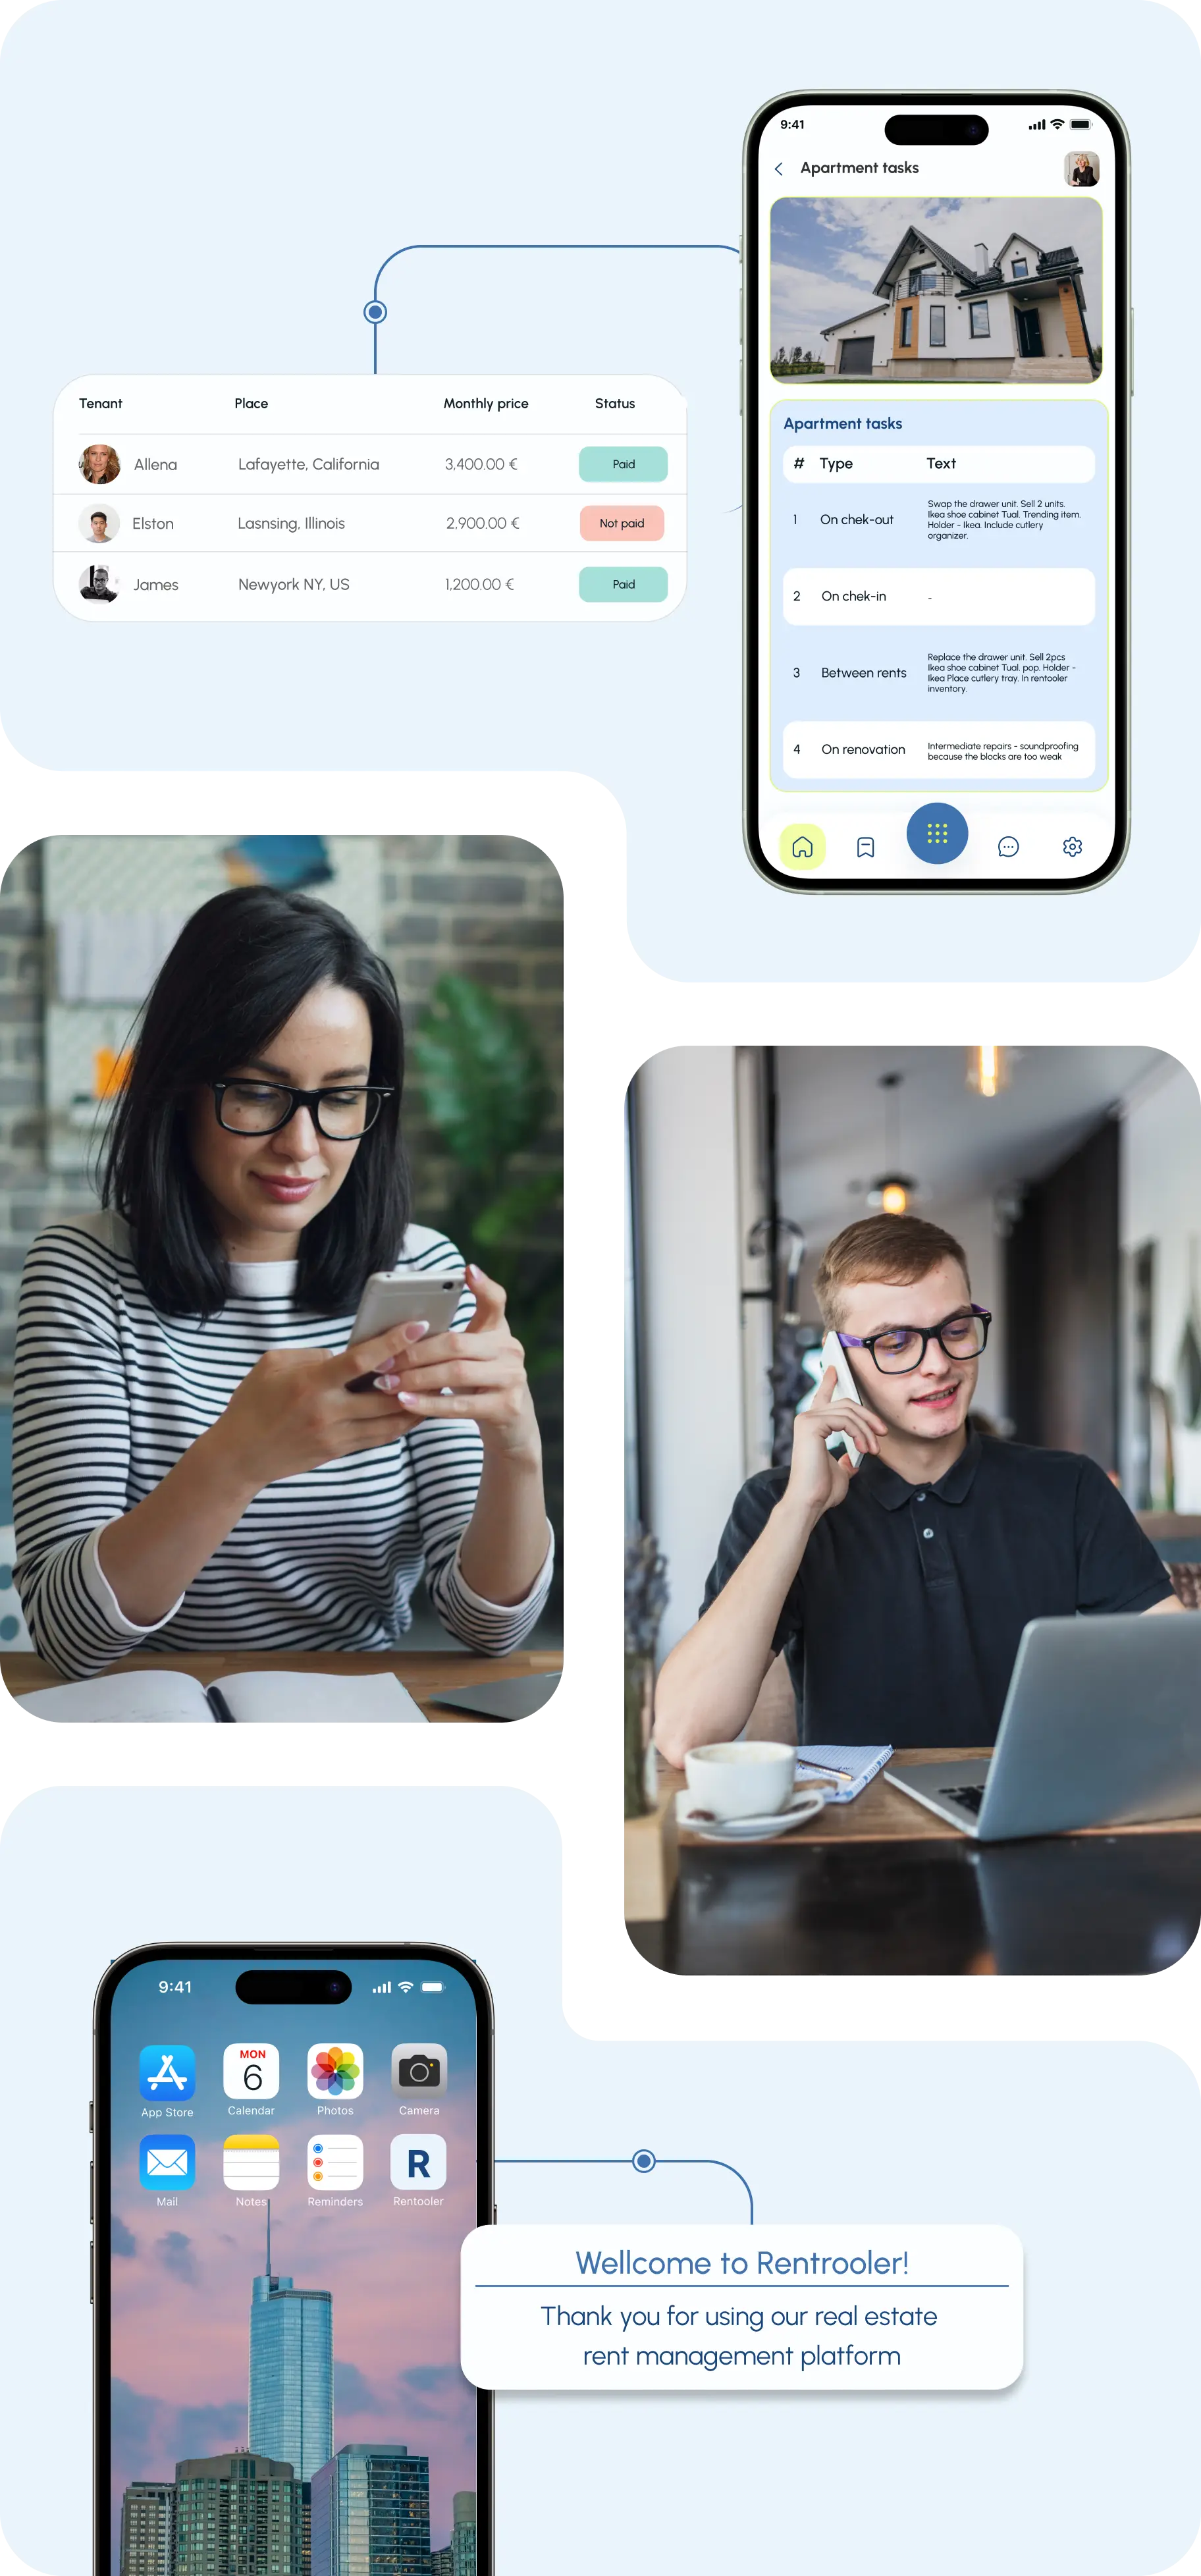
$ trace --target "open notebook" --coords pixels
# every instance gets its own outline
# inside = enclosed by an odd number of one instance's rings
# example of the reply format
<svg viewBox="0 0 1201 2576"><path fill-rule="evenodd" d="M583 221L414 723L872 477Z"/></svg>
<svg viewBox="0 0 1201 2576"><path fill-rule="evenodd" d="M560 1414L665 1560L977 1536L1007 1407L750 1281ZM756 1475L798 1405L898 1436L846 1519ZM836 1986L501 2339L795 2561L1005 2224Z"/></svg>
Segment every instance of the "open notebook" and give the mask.
<svg viewBox="0 0 1201 2576"><path fill-rule="evenodd" d="M427 1722L423 1711L393 1675L387 1673L343 1676L282 1671L233 1673L207 1688L192 1676L168 1668L160 1672L142 1669L40 1690L16 1702L35 1717L64 1722L239 1722L243 1723L348 1722Z"/></svg>

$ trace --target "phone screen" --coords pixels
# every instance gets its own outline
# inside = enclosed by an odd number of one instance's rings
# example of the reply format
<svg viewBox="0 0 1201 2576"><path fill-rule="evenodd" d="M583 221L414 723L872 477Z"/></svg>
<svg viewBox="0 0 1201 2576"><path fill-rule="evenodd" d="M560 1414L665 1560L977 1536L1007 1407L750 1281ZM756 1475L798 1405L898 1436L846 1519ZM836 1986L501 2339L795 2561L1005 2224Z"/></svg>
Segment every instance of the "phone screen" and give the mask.
<svg viewBox="0 0 1201 2576"><path fill-rule="evenodd" d="M97 2246L112 2240L106 2275L96 2258L98 2565L118 2576L352 2576L472 2576L486 2568L486 2405L459 2370L459 2259L462 2240L491 2211L486 1987L449 1955L335 1953L329 1961L180 1952L117 1966L101 1993L97 2031ZM240 1976L277 1971L351 1981L346 2000L246 2002L236 1992Z"/></svg>
<svg viewBox="0 0 1201 2576"><path fill-rule="evenodd" d="M747 834L751 857L779 883L802 887L1047 887L1095 883L1119 863L1126 841L1125 483L1128 328L1125 141L1119 120L1096 99L1052 96L913 99L795 97L764 109L748 137L744 362L748 495ZM960 140L917 140L933 119L955 119Z"/></svg>

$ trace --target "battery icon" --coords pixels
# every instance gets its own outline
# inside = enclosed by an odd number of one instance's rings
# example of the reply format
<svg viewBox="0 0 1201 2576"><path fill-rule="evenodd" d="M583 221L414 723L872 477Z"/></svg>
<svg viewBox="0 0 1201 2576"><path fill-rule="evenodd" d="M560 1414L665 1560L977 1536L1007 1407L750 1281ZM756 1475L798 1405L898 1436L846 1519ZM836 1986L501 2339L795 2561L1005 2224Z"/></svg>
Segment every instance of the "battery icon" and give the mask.
<svg viewBox="0 0 1201 2576"><path fill-rule="evenodd" d="M1090 130L1091 120L1085 119L1074 119L1070 121L1071 126L1071 130Z"/></svg>
<svg viewBox="0 0 1201 2576"><path fill-rule="evenodd" d="M442 1981L423 1981L421 1988L422 1993L441 1993L443 1989Z"/></svg>

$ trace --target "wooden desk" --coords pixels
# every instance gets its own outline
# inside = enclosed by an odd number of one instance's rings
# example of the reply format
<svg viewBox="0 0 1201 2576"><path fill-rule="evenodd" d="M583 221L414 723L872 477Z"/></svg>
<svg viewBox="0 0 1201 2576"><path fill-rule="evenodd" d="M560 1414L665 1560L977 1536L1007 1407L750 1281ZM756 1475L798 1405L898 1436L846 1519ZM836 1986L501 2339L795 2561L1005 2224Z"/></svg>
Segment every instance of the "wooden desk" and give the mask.
<svg viewBox="0 0 1201 2576"><path fill-rule="evenodd" d="M628 1926L630 1939L651 1964L677 1974L1139 1974L1169 1965L1189 1948L1201 1921L1201 1818L982 1846L878 1776L850 1806L828 1807L809 1825L761 1844L738 1847L709 1843L680 1826L678 1889L664 1922ZM905 1748L895 1767L964 1755ZM686 1785L682 1774L663 1769L660 1792L666 1800Z"/></svg>
<svg viewBox="0 0 1201 2576"><path fill-rule="evenodd" d="M856 1799L845 1805L828 1804L814 1820L798 1830L796 1838L809 1842L948 1841L960 1847L966 1839L949 1821L906 1795L880 1772ZM956 1760L989 1759L992 1747L945 1748L905 1748L889 1759L888 1770ZM1201 1834L1200 1817L1116 1828L1083 1828L1081 1832L1126 1835ZM672 1795L687 1788L685 1773L662 1767L661 1793ZM679 1823L680 1847L699 1845L708 1849L718 1848ZM751 1852L771 1849L792 1838L784 1834L770 1842L748 1846Z"/></svg>
<svg viewBox="0 0 1201 2576"><path fill-rule="evenodd" d="M430 1694L498 1679L561 1672L563 1655L552 1651L524 1650L493 1658L451 1649L445 1652L271 1654L252 1651L181 1656L134 1653L122 1659L115 1671L170 1670L187 1673L205 1686L240 1671L327 1673L344 1677L360 1674L392 1673L433 1722L483 1723L462 1711L431 1705ZM0 1656L0 1677L13 1697L25 1697L64 1678L38 1655L22 1653Z"/></svg>

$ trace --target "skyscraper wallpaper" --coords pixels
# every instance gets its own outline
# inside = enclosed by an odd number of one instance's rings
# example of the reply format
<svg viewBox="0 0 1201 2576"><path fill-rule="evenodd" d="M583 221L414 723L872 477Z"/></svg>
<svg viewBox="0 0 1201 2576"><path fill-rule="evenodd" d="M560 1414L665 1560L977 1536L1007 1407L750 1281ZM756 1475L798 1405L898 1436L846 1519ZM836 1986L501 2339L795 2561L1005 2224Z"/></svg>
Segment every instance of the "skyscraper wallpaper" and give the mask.
<svg viewBox="0 0 1201 2576"><path fill-rule="evenodd" d="M246 1961L187 1959L134 1967L118 1986L112 2008L112 2567L120 2576L123 2501L129 2488L171 2484L186 2462L193 2556L205 2515L204 2576L261 2576L298 2576L428 2576L431 2551L452 2545L456 2497L476 2489L475 2396L458 2363L458 2269L461 2241L475 2224L475 2005L469 1985L443 1962L349 1962L353 1995L333 2008L243 2005L234 1984ZM193 2054L194 2090L155 2084L156 2058L186 2066ZM142 2550L153 2544L147 2506L124 2505L126 2558L136 2522ZM249 2476L236 2462L247 2453L260 2464Z"/></svg>

